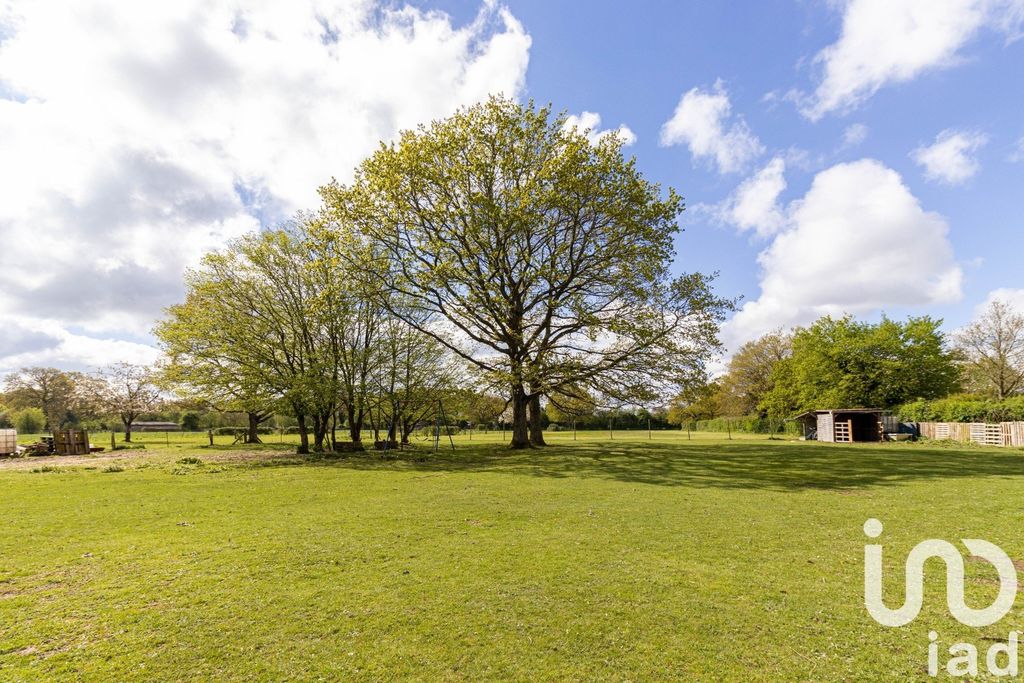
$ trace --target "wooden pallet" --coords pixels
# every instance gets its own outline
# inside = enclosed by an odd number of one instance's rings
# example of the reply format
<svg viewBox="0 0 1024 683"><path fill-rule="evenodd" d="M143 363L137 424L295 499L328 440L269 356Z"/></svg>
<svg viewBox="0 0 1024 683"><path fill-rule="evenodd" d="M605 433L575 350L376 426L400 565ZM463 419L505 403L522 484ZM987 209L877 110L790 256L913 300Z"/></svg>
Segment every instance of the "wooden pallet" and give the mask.
<svg viewBox="0 0 1024 683"><path fill-rule="evenodd" d="M75 455L88 454L90 449L88 432L79 430L60 430L53 432L54 452L58 455Z"/></svg>
<svg viewBox="0 0 1024 683"><path fill-rule="evenodd" d="M969 442L981 445L1020 447L1024 447L1024 422L1015 422L989 423L947 423L925 422L919 423L920 434L926 438L933 439L949 439L965 443Z"/></svg>
<svg viewBox="0 0 1024 683"><path fill-rule="evenodd" d="M846 421L836 421L834 424L834 438L837 443L852 443L853 425L852 419Z"/></svg>

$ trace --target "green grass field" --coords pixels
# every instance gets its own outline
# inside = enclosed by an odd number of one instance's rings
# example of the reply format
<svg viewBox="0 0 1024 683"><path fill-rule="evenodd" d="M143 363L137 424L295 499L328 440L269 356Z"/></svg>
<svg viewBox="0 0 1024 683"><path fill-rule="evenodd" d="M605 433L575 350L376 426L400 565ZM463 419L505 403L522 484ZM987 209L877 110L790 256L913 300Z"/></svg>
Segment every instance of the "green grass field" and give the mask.
<svg viewBox="0 0 1024 683"><path fill-rule="evenodd" d="M147 449L85 458L0 460L0 681L114 680L396 680L823 681L927 679L927 633L936 629L944 646L961 639L983 646L1024 625L1024 601L999 624L978 630L961 626L947 614L941 563L929 564L924 609L915 623L896 629L876 625L863 607L863 521L875 516L885 523L887 602L902 601L903 563L909 549L924 538L982 538L998 544L1013 558L1024 558L1024 452L933 444L845 446L686 434L596 433L550 435L553 445L541 451L508 452L495 434L457 437L458 450L432 453L426 444L388 459L370 453L339 459L298 459L290 445L200 447L204 435L137 435ZM995 596L995 570L983 562L968 562L968 603L981 607Z"/></svg>

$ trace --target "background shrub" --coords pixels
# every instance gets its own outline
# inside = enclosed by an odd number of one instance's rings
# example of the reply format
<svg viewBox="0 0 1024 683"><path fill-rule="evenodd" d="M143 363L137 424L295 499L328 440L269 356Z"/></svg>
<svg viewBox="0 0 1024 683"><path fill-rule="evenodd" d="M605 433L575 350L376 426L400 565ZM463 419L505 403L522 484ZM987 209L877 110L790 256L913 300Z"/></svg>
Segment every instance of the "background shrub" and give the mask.
<svg viewBox="0 0 1024 683"><path fill-rule="evenodd" d="M749 433L760 434L780 434L801 435L800 425L794 422L787 422L762 418L758 416L743 416L745 417L727 418L722 417L705 420L700 420L695 423L696 431Z"/></svg>
<svg viewBox="0 0 1024 683"><path fill-rule="evenodd" d="M15 413L13 417L14 427L19 433L26 434L34 434L42 432L45 425L46 419L45 415L41 409L37 408L27 408Z"/></svg>
<svg viewBox="0 0 1024 683"><path fill-rule="evenodd" d="M957 395L946 398L928 401L920 400L901 405L894 411L902 421L925 422L985 422L1024 421L1024 396L1015 396L1001 401L989 398L970 395Z"/></svg>

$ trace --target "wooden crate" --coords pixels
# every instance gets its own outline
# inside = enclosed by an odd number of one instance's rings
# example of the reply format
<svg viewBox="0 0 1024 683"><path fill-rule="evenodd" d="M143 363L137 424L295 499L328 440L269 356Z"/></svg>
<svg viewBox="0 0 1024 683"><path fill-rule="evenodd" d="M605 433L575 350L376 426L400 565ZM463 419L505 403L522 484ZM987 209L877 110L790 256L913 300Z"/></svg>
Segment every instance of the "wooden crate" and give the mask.
<svg viewBox="0 0 1024 683"><path fill-rule="evenodd" d="M54 452L58 455L77 455L89 453L89 439L88 432L79 430L59 430L53 432L54 446Z"/></svg>

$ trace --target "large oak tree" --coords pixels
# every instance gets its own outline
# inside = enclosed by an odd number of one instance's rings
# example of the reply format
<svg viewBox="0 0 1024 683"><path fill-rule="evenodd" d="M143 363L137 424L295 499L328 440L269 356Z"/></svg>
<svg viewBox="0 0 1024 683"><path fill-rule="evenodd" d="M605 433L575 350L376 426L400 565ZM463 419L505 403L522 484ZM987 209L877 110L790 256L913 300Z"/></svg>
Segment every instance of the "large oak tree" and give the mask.
<svg viewBox="0 0 1024 683"><path fill-rule="evenodd" d="M649 401L702 375L706 358L717 348L717 325L728 303L712 295L709 276L694 274L672 278L669 271L682 203L680 196L645 180L613 134L594 143L551 110L496 97L427 126L403 133L397 143L384 145L360 166L350 186L333 183L321 190L329 213L338 224L352 227L375 245L375 258L364 266L383 290L403 301L406 309L391 311L414 327L432 335L508 391L513 415L512 447L530 446L526 408L532 403L539 415L539 398L573 386L621 401ZM536 422L532 441L541 441Z"/></svg>

